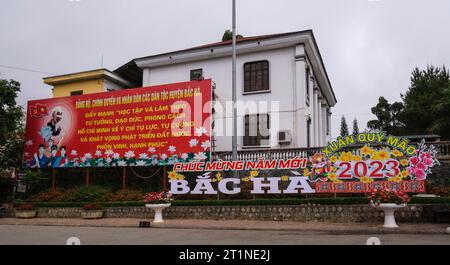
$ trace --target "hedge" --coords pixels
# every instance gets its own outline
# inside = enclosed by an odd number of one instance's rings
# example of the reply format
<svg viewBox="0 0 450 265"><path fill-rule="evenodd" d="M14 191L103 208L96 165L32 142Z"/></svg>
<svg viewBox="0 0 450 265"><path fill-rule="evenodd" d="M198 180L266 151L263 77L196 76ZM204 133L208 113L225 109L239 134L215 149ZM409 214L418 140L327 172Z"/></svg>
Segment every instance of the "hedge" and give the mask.
<svg viewBox="0 0 450 265"><path fill-rule="evenodd" d="M344 198L310 198L288 199L265 199L243 200L177 200L172 202L172 206L210 206L255 205L289 205L310 204L333 205L346 205L367 204L367 199L363 197L346 197ZM32 204L38 207L81 207L86 204L93 204L93 202L37 202ZM410 204L450 204L450 197L424 198L412 197ZM99 203L106 207L121 207L144 206L146 203L139 201L130 201L126 202L105 202ZM22 202L20 203L16 203L16 205L25 204Z"/></svg>

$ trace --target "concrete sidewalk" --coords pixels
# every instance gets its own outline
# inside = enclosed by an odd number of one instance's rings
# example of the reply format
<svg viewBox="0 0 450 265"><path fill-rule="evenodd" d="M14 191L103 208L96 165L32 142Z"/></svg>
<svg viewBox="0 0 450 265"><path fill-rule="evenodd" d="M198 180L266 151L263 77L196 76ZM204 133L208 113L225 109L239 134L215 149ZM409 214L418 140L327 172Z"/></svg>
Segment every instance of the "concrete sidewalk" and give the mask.
<svg viewBox="0 0 450 265"><path fill-rule="evenodd" d="M193 229L232 230L249 230L272 231L298 231L331 234L378 234L382 233L397 234L445 234L447 228L450 224L431 224L427 223L421 224L403 223L399 223L400 228L396 229L389 229L383 228L381 223L343 223L309 222L269 221L222 220L175 219L174 219L167 219L162 223L151 223L151 228ZM116 227L139 228L139 221L151 221L149 220L126 218L107 218L94 220L78 219L36 218L30 219L0 218L0 225L57 226L96 227Z"/></svg>

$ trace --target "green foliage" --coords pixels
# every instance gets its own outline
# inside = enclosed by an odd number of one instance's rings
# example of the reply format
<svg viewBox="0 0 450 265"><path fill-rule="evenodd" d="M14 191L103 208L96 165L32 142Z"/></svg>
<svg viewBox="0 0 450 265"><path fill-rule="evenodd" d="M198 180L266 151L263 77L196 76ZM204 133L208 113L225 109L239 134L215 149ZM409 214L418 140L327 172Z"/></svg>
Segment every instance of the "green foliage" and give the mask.
<svg viewBox="0 0 450 265"><path fill-rule="evenodd" d="M358 122L356 118L354 118L353 123L353 129L352 134L355 136L359 134Z"/></svg>
<svg viewBox="0 0 450 265"><path fill-rule="evenodd" d="M389 134L396 135L403 134L404 124L401 122L402 112L404 108L403 103L399 102L395 102L391 105L384 97L380 97L376 106L371 108L372 113L377 117L377 119L368 121L367 126L371 129L376 129L385 131Z"/></svg>
<svg viewBox="0 0 450 265"><path fill-rule="evenodd" d="M99 186L91 186L87 187L83 186L82 187L78 187L67 191L63 196L61 199L62 200L69 202L96 202L103 201L104 196L111 191L109 190L111 189Z"/></svg>
<svg viewBox="0 0 450 265"><path fill-rule="evenodd" d="M349 131L348 126L346 120L344 116L343 115L341 119L340 130L340 136L343 137L349 135Z"/></svg>
<svg viewBox="0 0 450 265"><path fill-rule="evenodd" d="M232 31L230 30L225 30L225 31L222 37L222 41L231 41L232 39ZM237 36L236 34L236 39L244 38L243 37L243 36L238 34Z"/></svg>
<svg viewBox="0 0 450 265"><path fill-rule="evenodd" d="M143 199L143 193L139 191L131 190L119 191L113 192L108 188L103 187L99 186L91 186L89 187L79 187L66 190L58 189L53 190L51 189L47 190L34 195L30 196L28 200L35 202L107 202L130 201L139 201Z"/></svg>
<svg viewBox="0 0 450 265"><path fill-rule="evenodd" d="M48 183L49 177L46 172L38 170L37 171L31 170L25 170L24 173L25 173L23 179L27 186L28 193L32 194L39 190L41 190L42 186L48 186Z"/></svg>
<svg viewBox="0 0 450 265"><path fill-rule="evenodd" d="M437 134L446 139L450 139L450 76L449 72L444 65L441 69L440 67L428 66L426 70L420 70L416 67L412 73L411 85L405 94L401 94L405 107L403 114L403 118L406 125L407 134Z"/></svg>
<svg viewBox="0 0 450 265"><path fill-rule="evenodd" d="M307 198L285 199L259 199L251 200L253 199L243 200L174 200L172 203L173 206L220 206L243 205L297 205L306 204L329 205L348 205L367 204L367 197L339 197L337 198ZM39 207L81 207L90 202L36 202L32 204ZM446 204L450 203L450 197L424 198L412 197L410 203L411 204ZM144 206L143 201L130 201L128 202L107 202L101 203L105 207L123 207ZM26 202L20 201L16 201L15 204L23 204Z"/></svg>
<svg viewBox="0 0 450 265"><path fill-rule="evenodd" d="M391 105L384 97L380 97L377 105L371 109L373 114L377 116L377 120L372 120L367 123L369 128L383 130L390 134L396 135L411 134L409 135L426 134L438 134L444 139L450 139L450 75L445 66L441 67L428 66L425 70L414 69L411 75L411 84L405 94L401 94L402 102L395 102Z"/></svg>
<svg viewBox="0 0 450 265"><path fill-rule="evenodd" d="M24 130L24 113L22 107L17 105L16 99L20 90L20 83L13 80L0 79L0 168L5 169L11 167L20 167L22 159L23 140Z"/></svg>

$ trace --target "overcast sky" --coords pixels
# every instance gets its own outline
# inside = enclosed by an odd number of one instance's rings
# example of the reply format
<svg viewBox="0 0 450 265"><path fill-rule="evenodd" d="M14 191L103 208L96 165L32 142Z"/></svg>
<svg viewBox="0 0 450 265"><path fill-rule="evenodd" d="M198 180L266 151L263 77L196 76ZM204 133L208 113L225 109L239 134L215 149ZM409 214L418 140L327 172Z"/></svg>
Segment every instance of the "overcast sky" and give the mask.
<svg viewBox="0 0 450 265"><path fill-rule="evenodd" d="M42 77L98 68L102 66L102 54L104 67L113 70L133 58L181 49L221 40L223 30L231 28L231 0L60 0L0 0L0 78L19 80L23 86L18 102L23 105L27 100L51 97L50 87L42 83ZM314 33L338 101L332 115L333 137L338 135L341 115L345 115L350 126L354 117L358 119L361 130L365 128L366 122L374 117L370 112L370 108L375 105L379 96L384 96L390 101L400 100L400 93L405 92L409 85L410 74L415 66L422 68L429 64L450 66L450 0L291 0L237 0L237 21L238 33L248 36L313 29ZM29 69L37 72L9 68L5 66Z"/></svg>

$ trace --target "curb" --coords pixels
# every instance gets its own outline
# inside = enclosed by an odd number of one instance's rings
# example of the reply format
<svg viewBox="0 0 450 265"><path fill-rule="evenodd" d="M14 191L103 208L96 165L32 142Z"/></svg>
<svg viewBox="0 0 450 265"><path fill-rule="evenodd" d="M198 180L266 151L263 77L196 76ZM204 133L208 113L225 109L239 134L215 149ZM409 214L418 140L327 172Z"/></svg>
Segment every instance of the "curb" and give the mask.
<svg viewBox="0 0 450 265"><path fill-rule="evenodd" d="M371 234L369 235L380 234L419 234L423 235L430 234L447 234L445 229L441 230L409 230L381 228L363 229L319 229L315 228L311 229L299 228L274 228L252 227L220 226L222 227L213 226L178 225L155 223L151 222L148 228L159 229L188 229L211 230L229 230L252 231L268 231L291 232L298 232L318 234L339 235L364 235ZM73 224L64 224L52 223L54 224L47 223L37 224L15 223L14 222L8 223L0 223L0 225L35 226L45 226L88 227L97 228L101 227L114 228L140 228L138 219L135 225L117 225Z"/></svg>

